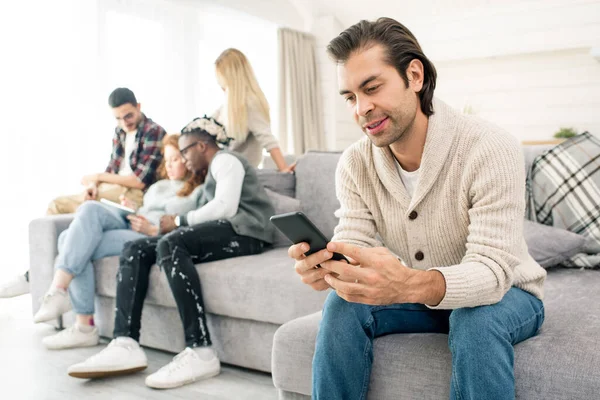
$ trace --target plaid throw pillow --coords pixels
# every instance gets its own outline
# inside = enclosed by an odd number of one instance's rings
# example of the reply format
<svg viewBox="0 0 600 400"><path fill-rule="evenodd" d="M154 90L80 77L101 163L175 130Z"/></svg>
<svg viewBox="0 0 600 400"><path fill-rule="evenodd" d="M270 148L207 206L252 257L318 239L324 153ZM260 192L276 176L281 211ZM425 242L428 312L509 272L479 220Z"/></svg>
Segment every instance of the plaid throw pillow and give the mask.
<svg viewBox="0 0 600 400"><path fill-rule="evenodd" d="M582 253L577 254L563 263L564 266L579 267L600 267L600 140L589 133L585 132L558 145L539 156L534 160L528 175L528 219L544 224L567 230L584 236L588 239Z"/></svg>

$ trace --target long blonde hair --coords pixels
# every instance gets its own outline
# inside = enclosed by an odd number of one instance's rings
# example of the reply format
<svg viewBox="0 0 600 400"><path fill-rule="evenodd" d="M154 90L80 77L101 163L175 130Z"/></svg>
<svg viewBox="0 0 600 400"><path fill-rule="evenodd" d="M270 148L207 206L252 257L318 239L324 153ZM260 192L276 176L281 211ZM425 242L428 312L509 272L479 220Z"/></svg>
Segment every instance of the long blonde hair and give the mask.
<svg viewBox="0 0 600 400"><path fill-rule="evenodd" d="M269 107L267 100L257 81L253 70L246 56L240 51L233 48L229 48L222 52L215 62L216 72L225 87L227 95L227 118L224 122L228 136L236 140L241 142L245 141L248 134L248 106L249 102L258 103L258 109L267 122L270 122Z"/></svg>

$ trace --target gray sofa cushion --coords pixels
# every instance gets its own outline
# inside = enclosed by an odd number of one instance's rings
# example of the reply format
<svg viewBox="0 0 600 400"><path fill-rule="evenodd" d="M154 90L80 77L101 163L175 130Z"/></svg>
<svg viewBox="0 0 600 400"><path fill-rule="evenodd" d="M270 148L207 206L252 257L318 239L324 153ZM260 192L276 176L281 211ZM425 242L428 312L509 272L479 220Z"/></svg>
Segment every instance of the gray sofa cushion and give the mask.
<svg viewBox="0 0 600 400"><path fill-rule="evenodd" d="M546 295L545 303L546 317L545 323L537 336L515 346L516 398L521 399L572 400L597 398L600 387L600 317L600 303L597 298L600 285L600 271L556 269L549 272L545 287ZM369 399L449 399L451 360L446 334L394 334L375 339L375 354L369 395ZM308 395L311 391L311 366L320 313L316 313L287 323L278 330L274 338L273 375L274 384L279 389Z"/></svg>
<svg viewBox="0 0 600 400"><path fill-rule="evenodd" d="M237 318L280 324L321 309L327 292L316 292L301 282L294 269L294 262L287 256L287 248L269 249L261 254L234 258L197 265L201 283L205 308L210 313ZM118 267L118 256L101 259L94 263L97 294L108 297L115 297L116 289L116 275ZM176 307L169 285L163 273L156 265L151 268L149 288L146 299L147 303L171 307Z"/></svg>
<svg viewBox="0 0 600 400"><path fill-rule="evenodd" d="M257 169L256 171L259 182L266 188L289 197L295 197L296 189L296 177L294 174L278 172L277 170L267 169Z"/></svg>
<svg viewBox="0 0 600 400"><path fill-rule="evenodd" d="M542 267L546 268L558 265L571 257L581 251L586 241L586 238L566 230L552 227L526 220L524 224L524 234L530 254Z"/></svg>
<svg viewBox="0 0 600 400"><path fill-rule="evenodd" d="M296 196L301 202L304 212L308 217L324 234L327 238L331 238L335 227L338 221L333 213L340 207L335 192L335 172L341 153L325 152L309 152L298 160L296 168Z"/></svg>
<svg viewBox="0 0 600 400"><path fill-rule="evenodd" d="M268 189L266 189L267 194L275 210L275 215L280 214L293 212L297 211L301 211L301 204L299 200L294 198L283 195L272 191ZM277 229L275 229L274 240L272 244L273 247L288 247L291 245L291 241Z"/></svg>

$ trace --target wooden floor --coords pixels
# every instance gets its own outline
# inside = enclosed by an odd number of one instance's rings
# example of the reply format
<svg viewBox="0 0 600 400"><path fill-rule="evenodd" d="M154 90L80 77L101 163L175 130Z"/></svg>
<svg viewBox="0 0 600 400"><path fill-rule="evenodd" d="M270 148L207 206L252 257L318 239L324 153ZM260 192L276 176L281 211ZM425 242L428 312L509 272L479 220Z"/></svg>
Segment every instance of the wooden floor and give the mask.
<svg viewBox="0 0 600 400"><path fill-rule="evenodd" d="M111 400L132 399L205 399L209 400L236 399L277 399L277 394L269 374L262 373L230 366L223 366L221 375L214 378L175 389L164 391L154 390L145 386L144 381L145 377L169 362L174 354L146 349L149 365L147 371L125 377L96 380L82 380L69 377L66 372L68 366L81 361L102 349L107 342L92 348L57 351L49 351L41 344L41 338L54 333L55 329L45 324L33 325L30 307L30 295L12 299L0 299L0 399L30 399L34 400L53 399L68 400L107 399Z"/></svg>

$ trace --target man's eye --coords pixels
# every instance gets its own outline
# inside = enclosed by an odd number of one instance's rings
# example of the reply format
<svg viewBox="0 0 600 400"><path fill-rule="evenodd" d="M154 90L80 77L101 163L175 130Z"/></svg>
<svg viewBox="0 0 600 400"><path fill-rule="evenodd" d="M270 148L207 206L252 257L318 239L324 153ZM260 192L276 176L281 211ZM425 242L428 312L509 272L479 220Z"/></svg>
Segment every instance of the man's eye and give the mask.
<svg viewBox="0 0 600 400"><path fill-rule="evenodd" d="M368 88L367 88L366 92L369 93L371 93L375 91L379 86L373 86Z"/></svg>
<svg viewBox="0 0 600 400"><path fill-rule="evenodd" d="M348 96L350 97L346 97L345 100L347 103L352 102L353 102L355 97L353 96Z"/></svg>

